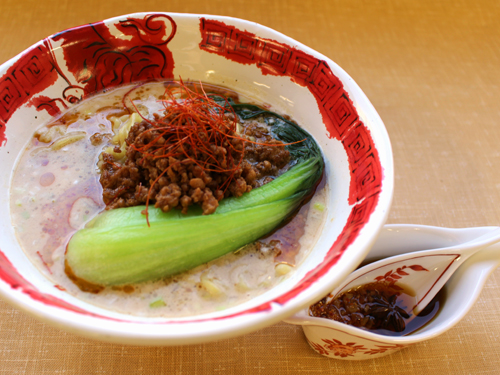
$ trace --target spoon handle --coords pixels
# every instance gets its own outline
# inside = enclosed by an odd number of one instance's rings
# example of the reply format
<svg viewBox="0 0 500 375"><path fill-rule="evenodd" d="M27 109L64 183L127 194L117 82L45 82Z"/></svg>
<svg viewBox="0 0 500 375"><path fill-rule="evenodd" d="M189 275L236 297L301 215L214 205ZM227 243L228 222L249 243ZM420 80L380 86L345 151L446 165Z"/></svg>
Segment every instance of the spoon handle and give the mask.
<svg viewBox="0 0 500 375"><path fill-rule="evenodd" d="M500 242L500 227L488 227L486 228L470 228L477 231L463 230L470 232L466 234L473 236L460 240L452 246L444 246L434 250L424 251L420 254L435 255L451 255L455 254L456 258L444 269L436 279L434 283L422 297L418 301L413 310L416 315L424 309L459 267L469 258L479 251L483 250ZM445 228L439 228L445 230Z"/></svg>
<svg viewBox="0 0 500 375"><path fill-rule="evenodd" d="M452 228L447 228L423 225L403 224L388 224L383 227L378 238L365 260L368 263L377 260L407 253L432 249L444 248L461 245L491 232L497 228L495 227Z"/></svg>

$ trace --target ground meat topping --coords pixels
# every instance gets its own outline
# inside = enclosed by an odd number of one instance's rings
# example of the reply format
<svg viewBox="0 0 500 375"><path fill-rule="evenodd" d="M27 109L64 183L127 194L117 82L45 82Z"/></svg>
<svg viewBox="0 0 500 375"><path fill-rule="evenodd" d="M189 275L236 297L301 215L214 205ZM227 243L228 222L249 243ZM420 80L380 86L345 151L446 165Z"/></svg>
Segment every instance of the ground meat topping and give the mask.
<svg viewBox="0 0 500 375"><path fill-rule="evenodd" d="M143 121L132 126L126 139L127 150L124 164L117 163L111 155L103 153L100 181L103 187L103 197L108 209L133 206L150 203L166 212L174 208L181 209L183 213L187 213L189 207L194 204L201 206L204 214L210 214L215 212L222 198L232 196L238 197L272 180L285 170L290 160L289 152L283 147L267 145L284 143L273 138L267 126L256 121L249 121L243 125L243 134L238 133L228 125L229 130L224 138L218 142L204 129L183 136L190 139L174 152L166 151L168 146L173 144L172 133L164 131L177 117L173 114L166 114L163 118L156 114L155 121ZM221 120L226 124L236 124L236 115L227 112ZM193 123L186 119L182 126L188 126ZM199 143L193 143L194 136ZM174 141L179 143L179 137Z"/></svg>
<svg viewBox="0 0 500 375"><path fill-rule="evenodd" d="M95 133L90 137L90 141L93 146L97 146L101 144L106 140L110 138L110 134Z"/></svg>

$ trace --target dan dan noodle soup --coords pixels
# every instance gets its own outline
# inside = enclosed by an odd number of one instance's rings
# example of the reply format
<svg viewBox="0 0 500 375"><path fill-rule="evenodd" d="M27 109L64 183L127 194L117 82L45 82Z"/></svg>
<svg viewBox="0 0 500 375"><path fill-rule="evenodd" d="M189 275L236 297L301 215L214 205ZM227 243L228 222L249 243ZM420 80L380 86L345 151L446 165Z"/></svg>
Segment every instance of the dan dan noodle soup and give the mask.
<svg viewBox="0 0 500 375"><path fill-rule="evenodd" d="M312 181L314 195L292 192L298 203L287 206L289 214L277 207L279 217L258 237L209 261L197 255L167 271L169 260L134 273L134 269L159 258L176 256L151 256L148 247L146 239L132 249L134 267L118 265L123 245L112 245L132 232L152 233L170 220L206 223L225 220L235 228L227 232L227 236L245 237L246 224L256 207L243 207L249 212L238 227L240 219L226 219L244 198L253 203L258 189L265 191L297 169L301 162L300 142L286 142L276 137L291 122L287 117L268 115L269 106L260 103L260 112L252 105L255 101L227 89L208 85L186 85L173 82L156 82L135 86L122 87L87 98L70 110L40 127L29 141L13 174L11 189L11 217L18 239L27 256L56 287L92 304L118 312L140 316L178 317L208 313L235 306L265 292L292 275L314 245L323 226L326 214L326 185ZM174 112L176 104L185 105L194 96L204 103L209 98L219 105L206 111L217 115L223 126L231 123L232 128L225 133L218 130L214 133L220 144L214 144L207 130L183 112ZM203 235L206 224L194 224L184 237L195 238ZM113 224L114 240L99 240ZM132 223L113 213L130 212L135 215ZM94 250L102 264L85 256ZM105 257L116 248L116 262ZM182 130L171 127L176 121L186 128ZM267 200L257 207L272 207ZM187 133L187 126L195 126L193 132ZM163 234L159 237L173 238L173 234ZM209 236L198 241L210 243ZM188 245L186 252L199 245ZM167 142L178 148L166 148Z"/></svg>

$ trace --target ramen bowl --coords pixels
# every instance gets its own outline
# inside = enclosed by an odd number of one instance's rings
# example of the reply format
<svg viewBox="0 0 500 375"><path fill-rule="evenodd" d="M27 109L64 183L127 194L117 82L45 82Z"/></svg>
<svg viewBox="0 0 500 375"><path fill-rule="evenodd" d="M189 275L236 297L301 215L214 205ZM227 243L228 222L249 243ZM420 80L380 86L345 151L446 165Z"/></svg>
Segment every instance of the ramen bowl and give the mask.
<svg viewBox="0 0 500 375"><path fill-rule="evenodd" d="M371 103L348 74L327 57L278 32L255 23L233 18L208 15L162 13L136 13L69 29L46 38L0 66L0 155L2 162L0 177L0 251L0 297L45 322L74 333L101 340L138 345L174 345L198 343L226 338L251 332L280 321L321 298L343 280L365 257L387 217L393 192L393 167L391 147L385 127ZM78 299L58 286L29 261L20 245L11 222L9 194L10 184L16 161L37 128L55 116L93 94L125 84L179 78L222 85L269 104L278 112L291 117L311 133L323 150L328 201L326 222L315 245L293 274L274 288L242 304L216 312L179 318L148 318L107 310Z"/></svg>

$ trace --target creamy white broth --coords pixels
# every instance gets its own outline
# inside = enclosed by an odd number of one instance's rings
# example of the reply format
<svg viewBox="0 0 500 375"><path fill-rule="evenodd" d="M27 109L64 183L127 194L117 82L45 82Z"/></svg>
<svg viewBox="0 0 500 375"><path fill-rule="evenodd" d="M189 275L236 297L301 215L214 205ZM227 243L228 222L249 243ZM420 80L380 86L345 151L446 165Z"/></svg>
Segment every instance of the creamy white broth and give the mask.
<svg viewBox="0 0 500 375"><path fill-rule="evenodd" d="M97 166L101 150L109 146L106 139L99 145L92 145L91 136L97 133L113 135L113 120L125 123L128 118L122 110L122 98L132 87L124 87L87 99L60 118L53 120L38 131L40 139L51 142L41 142L35 136L28 144L18 163L12 179L11 192L11 209L12 221L20 244L31 261L51 280L60 288L85 301L107 309L139 316L179 317L207 313L227 308L244 302L270 289L292 274L313 247L323 226L326 213L326 187L322 187L284 230L294 230L294 225L300 227L301 216L305 218L305 232L300 239L298 252L290 259L283 255L278 257L264 246L251 245L182 274L162 280L133 285L122 288L107 288L96 294L82 292L64 273L64 254L67 243L72 234L105 208L103 201ZM137 88L130 96L143 115L151 118L153 113L161 111L162 104L158 99L164 93L164 84L154 83ZM64 131L48 133L47 128L56 128L61 125ZM280 236L279 230L267 240ZM76 140L66 145L64 140Z"/></svg>

